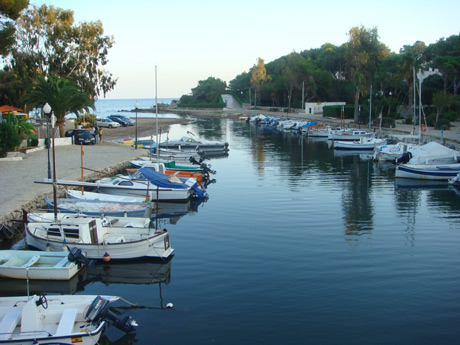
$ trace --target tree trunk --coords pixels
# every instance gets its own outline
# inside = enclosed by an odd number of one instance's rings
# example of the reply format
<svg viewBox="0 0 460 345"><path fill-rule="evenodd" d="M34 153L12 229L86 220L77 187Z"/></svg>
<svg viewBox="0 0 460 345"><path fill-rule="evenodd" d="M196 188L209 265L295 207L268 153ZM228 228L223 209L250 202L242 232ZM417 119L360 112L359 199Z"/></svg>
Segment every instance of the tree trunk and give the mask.
<svg viewBox="0 0 460 345"><path fill-rule="evenodd" d="M359 88L360 87L356 86L355 100L354 113L354 122L357 123L358 123L359 117L359 113L358 109L359 105L359 92L360 94Z"/></svg>

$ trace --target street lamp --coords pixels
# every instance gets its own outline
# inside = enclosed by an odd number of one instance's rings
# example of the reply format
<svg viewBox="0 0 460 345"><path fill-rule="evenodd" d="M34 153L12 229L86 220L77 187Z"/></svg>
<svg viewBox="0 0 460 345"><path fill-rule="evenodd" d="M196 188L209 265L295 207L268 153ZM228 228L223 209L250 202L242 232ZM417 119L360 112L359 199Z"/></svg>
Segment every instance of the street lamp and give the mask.
<svg viewBox="0 0 460 345"><path fill-rule="evenodd" d="M137 101L134 106L135 106L136 114L136 124L135 141L135 149L137 149L138 133L138 122L137 124L138 119L137 114L138 106L139 106Z"/></svg>
<svg viewBox="0 0 460 345"><path fill-rule="evenodd" d="M50 152L49 148L50 148L49 128L49 124L51 109L50 105L47 103L46 103L43 108L43 111L46 117L47 121L47 140L48 160L48 179L51 179L51 175L50 158Z"/></svg>

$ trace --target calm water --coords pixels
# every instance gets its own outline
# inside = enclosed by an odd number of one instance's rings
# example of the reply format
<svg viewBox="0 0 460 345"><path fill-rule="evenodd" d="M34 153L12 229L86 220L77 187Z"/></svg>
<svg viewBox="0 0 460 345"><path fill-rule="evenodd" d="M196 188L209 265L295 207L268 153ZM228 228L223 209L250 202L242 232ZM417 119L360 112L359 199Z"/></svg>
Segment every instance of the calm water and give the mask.
<svg viewBox="0 0 460 345"><path fill-rule="evenodd" d="M48 290L69 291L81 294L114 294L147 307L122 311L132 315L140 325L134 334L125 335L113 327L108 328L103 343L124 344L368 344L457 344L460 333L460 241L460 195L445 186L425 186L396 182L392 165L378 164L358 155L336 156L324 141L310 141L294 135L278 133L231 119L209 119L171 127L170 139L179 138L188 130L205 139L229 141L231 150L228 158L211 160L217 182L208 186L209 200L197 206L193 212L185 213L188 205L176 206L177 217L160 220L170 233L175 255L168 263L146 262L111 266L91 272L63 286L47 286ZM168 302L174 303L174 309L164 309Z"/></svg>

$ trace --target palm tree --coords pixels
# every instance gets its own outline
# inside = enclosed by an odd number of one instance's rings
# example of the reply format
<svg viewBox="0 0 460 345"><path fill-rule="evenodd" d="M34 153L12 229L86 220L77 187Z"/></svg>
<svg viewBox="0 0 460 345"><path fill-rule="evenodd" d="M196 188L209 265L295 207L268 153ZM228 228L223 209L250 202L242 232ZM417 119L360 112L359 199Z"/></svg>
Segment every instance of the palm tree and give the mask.
<svg viewBox="0 0 460 345"><path fill-rule="evenodd" d="M87 93L80 91L76 83L67 79L49 75L47 80L41 74L33 83L31 88L26 91L26 95L22 99L23 104L27 104L31 108L43 107L48 102L56 118L56 124L59 128L61 137L64 136L65 115L72 113L78 113L84 110L95 109L94 100L89 97Z"/></svg>

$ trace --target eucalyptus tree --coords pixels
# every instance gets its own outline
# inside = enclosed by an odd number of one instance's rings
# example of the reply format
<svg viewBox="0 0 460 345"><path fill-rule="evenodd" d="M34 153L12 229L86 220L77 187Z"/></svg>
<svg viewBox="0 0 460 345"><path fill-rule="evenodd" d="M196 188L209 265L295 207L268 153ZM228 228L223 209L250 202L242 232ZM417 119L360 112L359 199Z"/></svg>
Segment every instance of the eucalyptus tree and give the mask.
<svg viewBox="0 0 460 345"><path fill-rule="evenodd" d="M253 66L251 73L251 75L250 82L255 91L254 100L254 105L257 106L257 96L258 92L260 94L263 84L268 81L271 80L271 76L267 74L264 59L263 59L259 57L257 61L257 64Z"/></svg>
<svg viewBox="0 0 460 345"><path fill-rule="evenodd" d="M25 9L29 4L29 0L0 0L0 55L4 56L8 55L11 49L15 42L15 30L14 21L17 20L20 15L21 11Z"/></svg>
<svg viewBox="0 0 460 345"><path fill-rule="evenodd" d="M48 102L56 118L56 123L59 129L62 138L64 135L65 116L70 113L74 113L78 114L83 111L88 111L95 108L94 103L94 99L90 98L86 92L80 90L77 84L73 81L55 76L49 75L47 79L40 75L26 92L26 94L22 99L23 104L30 109L42 107Z"/></svg>
<svg viewBox="0 0 460 345"><path fill-rule="evenodd" d="M402 63L400 67L403 76L405 80L408 87L408 103L410 107L412 107L414 115L413 118L414 124L416 120L415 117L415 104L414 99L415 87L414 82L416 78L415 74L422 66L425 63L424 54L426 47L425 43L421 41L417 41L412 45L404 45L400 50L400 55L402 59Z"/></svg>
<svg viewBox="0 0 460 345"><path fill-rule="evenodd" d="M26 76L22 76L24 84L27 79L32 80L38 75L56 75L76 82L80 88L93 98L106 93L114 88L116 81L110 73L102 68L108 63L108 52L115 42L112 36L104 36L102 23L98 21L94 22L86 22L76 25L74 21L74 13L70 10L65 10L51 6L43 5L39 7L33 5L27 9L17 22L17 43L14 48L10 65L11 70L27 72Z"/></svg>
<svg viewBox="0 0 460 345"><path fill-rule="evenodd" d="M375 73L381 60L389 55L390 51L384 44L379 41L377 28L367 29L364 26L351 28L349 32L349 40L347 44L347 60L349 75L355 86L355 99L354 122L358 121L358 115L359 98L361 93L368 90L374 79Z"/></svg>

